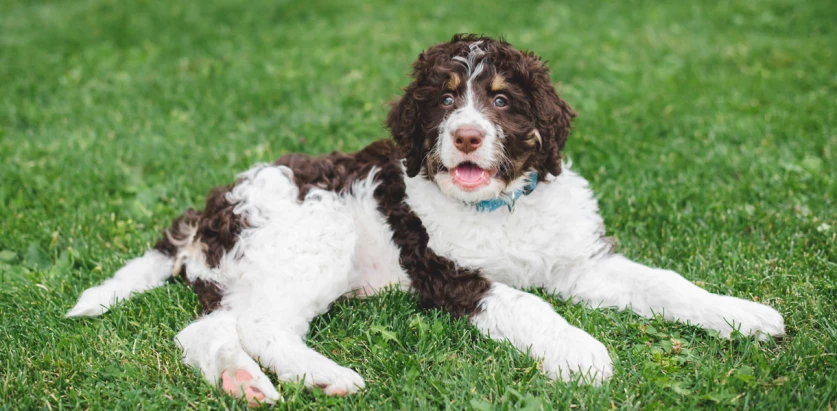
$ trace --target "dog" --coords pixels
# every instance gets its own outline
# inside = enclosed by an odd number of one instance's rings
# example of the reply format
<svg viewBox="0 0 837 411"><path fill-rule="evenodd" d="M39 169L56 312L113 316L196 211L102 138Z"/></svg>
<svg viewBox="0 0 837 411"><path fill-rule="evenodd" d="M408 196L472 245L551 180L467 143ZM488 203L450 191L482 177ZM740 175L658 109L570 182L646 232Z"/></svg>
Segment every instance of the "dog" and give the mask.
<svg viewBox="0 0 837 411"><path fill-rule="evenodd" d="M598 383L612 377L614 368L607 348L588 333L568 323L545 300L520 290L537 286L561 298L593 308L608 307L695 325L728 337L735 331L761 339L784 334L783 316L766 305L705 291L672 271L648 267L615 252L587 181L571 169L561 156L575 112L555 91L547 65L534 53L517 50L505 41L476 35L458 35L421 53L413 66L412 81L386 117L392 139L378 141L357 152L311 156L299 154L284 155L273 164L260 164L239 175L234 184L211 190L203 212L190 209L176 219L153 249L127 263L113 278L85 291L66 316L96 316L105 312L118 301L162 284L179 274L198 295L206 314L176 335L185 363L199 368L205 378L228 393L254 403L280 401L280 395L255 360L283 381L299 382L332 395L347 395L364 388L364 378L304 345L309 322L342 296L366 297L390 285L417 294L422 306L447 310L455 317L464 317L490 339L508 342L541 362L543 372L552 379Z"/></svg>

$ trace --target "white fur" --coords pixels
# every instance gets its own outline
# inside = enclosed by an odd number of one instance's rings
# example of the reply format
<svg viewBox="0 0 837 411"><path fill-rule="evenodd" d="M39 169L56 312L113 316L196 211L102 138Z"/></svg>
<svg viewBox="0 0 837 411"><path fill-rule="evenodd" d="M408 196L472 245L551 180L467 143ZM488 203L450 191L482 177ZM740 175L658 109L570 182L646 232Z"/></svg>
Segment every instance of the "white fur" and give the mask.
<svg viewBox="0 0 837 411"><path fill-rule="evenodd" d="M351 278L360 279L354 283L351 294L360 297L370 296L390 285L394 285L398 288L405 291L409 290L410 282L408 274L401 268L399 250L392 241L392 231L385 219L378 211L378 204L374 197L374 191L378 184L373 181L378 172L372 171L365 180L354 183L351 191L352 195L345 197L348 211L353 216L358 237L358 242L354 255Z"/></svg>
<svg viewBox="0 0 837 411"><path fill-rule="evenodd" d="M438 184L420 177L405 179L409 204L428 230L432 250L464 267L477 268L494 283L480 305L483 310L469 320L492 339L507 340L540 361L548 377L567 380L579 372L594 382L609 378L614 372L606 348L587 333L570 325L545 302L535 296L510 288L542 287L564 298L591 305L632 309L645 317L658 314L669 320L689 322L730 336L734 328L747 335L783 335L782 315L767 306L745 300L711 294L670 271L646 267L609 252L597 203L586 181L567 166L559 177L549 176L529 195L519 198L513 212L505 208L483 213L455 196L446 195ZM240 175L238 185L229 193L229 200L239 203L235 210L250 222L234 248L215 269L207 266L199 245L183 246L177 259L185 265L188 277L215 281L226 291L221 310L195 322L177 336L186 363L198 367L212 384L223 371L247 370L256 378L249 384L266 392L269 403L279 397L265 387L265 380L253 361L253 357L284 381L301 381L308 387L318 386L331 394L348 394L364 387L364 381L355 371L342 367L304 345L310 319L326 311L331 303L344 294L366 296L390 284L409 290L409 280L399 264L397 247L392 243L392 232L373 199L375 173L356 183L350 193L342 195L313 189L302 203L297 200L298 191L288 168L259 165ZM85 292L68 316L100 314L118 299L159 284L170 275L176 259L151 251L120 269L114 278Z"/></svg>
<svg viewBox="0 0 837 411"><path fill-rule="evenodd" d="M496 169L500 160L500 152L497 148L497 142L499 134L495 126L475 104L473 98L467 98L465 106L457 109L446 118L439 127L439 137L437 141L440 146L440 155L442 164L450 170L463 162L469 161L486 170ZM483 135L482 144L474 151L467 154L457 149L454 144L454 133L465 126L479 130Z"/></svg>
<svg viewBox="0 0 837 411"><path fill-rule="evenodd" d="M572 326L552 309L549 304L534 295L517 290L500 283L494 283L489 292L480 305L482 312L470 318L471 323L493 339L506 340L522 351L527 352L534 358L541 359L543 369L550 378L567 380L571 378L571 372L580 373L591 382L600 382L610 377L613 373L613 367L607 350L604 345L582 330Z"/></svg>
<svg viewBox="0 0 837 411"><path fill-rule="evenodd" d="M245 382L241 382L234 395L243 396L244 390L248 387L256 387L265 395L264 402L272 404L278 401L281 397L269 379L261 370L259 366L242 348L236 328L236 317L228 310L218 310L194 322L181 331L176 337L176 343L183 353L183 363L199 368L207 380L214 384L221 379L223 372L227 371L233 377L239 369L246 371L254 378Z"/></svg>
<svg viewBox="0 0 837 411"><path fill-rule="evenodd" d="M765 305L732 297L713 294L706 291L672 271L652 268L633 262L623 256L616 254L595 261L573 273L574 282L557 281L547 287L552 291L575 302L582 302L591 307L611 307L619 309L630 309L645 317L660 315L666 320L685 322L718 331L722 337L729 338L733 330L762 339L770 335L784 335L783 318L777 311Z"/></svg>
<svg viewBox="0 0 837 411"><path fill-rule="evenodd" d="M98 316L108 311L112 305L116 304L120 300L129 299L132 294L141 292L161 286L172 275L173 262L170 258L155 250L149 250L141 257L133 259L115 273L114 277L105 281L101 285L87 289L79 298L79 302L64 316L68 317L85 316Z"/></svg>
<svg viewBox="0 0 837 411"><path fill-rule="evenodd" d="M599 215L597 203L586 181L568 168L559 177L547 176L547 182L539 184L531 194L519 198L513 212L504 207L491 212L481 212L472 204L466 204L443 195L433 183L419 177L407 179L408 204L419 217L430 234L430 246L436 253L454 260L461 266L479 269L492 280L517 287L545 286L557 278L565 278L574 266L584 264L608 246L603 240L603 221Z"/></svg>

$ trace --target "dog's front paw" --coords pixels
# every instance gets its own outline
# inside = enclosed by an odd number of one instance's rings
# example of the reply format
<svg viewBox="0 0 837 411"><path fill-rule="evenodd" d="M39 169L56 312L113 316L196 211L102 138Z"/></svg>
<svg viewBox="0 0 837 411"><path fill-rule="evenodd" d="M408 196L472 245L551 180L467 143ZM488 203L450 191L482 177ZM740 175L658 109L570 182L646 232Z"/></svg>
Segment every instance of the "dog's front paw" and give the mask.
<svg viewBox="0 0 837 411"><path fill-rule="evenodd" d="M715 318L709 321L706 327L719 331L721 337L729 338L734 329L745 335L755 336L760 340L766 340L768 335L776 337L785 335L784 321L782 315L774 309L762 304L728 296L717 296L715 310Z"/></svg>
<svg viewBox="0 0 837 411"><path fill-rule="evenodd" d="M312 371L311 375L305 375L305 386L313 386L322 389L325 394L332 395L345 396L349 394L353 394L365 387L365 383L362 377L356 372L348 368L334 364L328 367L321 367Z"/></svg>
<svg viewBox="0 0 837 411"><path fill-rule="evenodd" d="M575 327L569 327L560 332L557 339L551 341L542 353L543 357L543 370L551 378L567 381L579 376L586 382L597 385L613 376L613 365L607 349L603 344L582 330Z"/></svg>

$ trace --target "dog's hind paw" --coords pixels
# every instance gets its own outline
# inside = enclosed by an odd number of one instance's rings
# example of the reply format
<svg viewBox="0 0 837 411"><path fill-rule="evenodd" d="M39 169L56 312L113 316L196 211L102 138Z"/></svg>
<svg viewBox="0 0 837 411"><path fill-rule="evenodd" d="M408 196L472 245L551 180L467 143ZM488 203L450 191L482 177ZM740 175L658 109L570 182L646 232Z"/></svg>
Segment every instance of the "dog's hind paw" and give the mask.
<svg viewBox="0 0 837 411"><path fill-rule="evenodd" d="M84 291L75 305L70 311L65 314L66 318L75 317L91 317L101 315L108 311L110 306L115 302L116 298L112 289L106 285L95 286Z"/></svg>
<svg viewBox="0 0 837 411"><path fill-rule="evenodd" d="M274 404L278 398L278 391L275 396L268 397L265 391L265 387L269 395L271 390L275 392L275 389L268 382L269 388L259 383L259 377L254 378L250 373L240 368L233 373L228 370L222 371L221 382L222 388L227 394L246 399L249 405L254 407L262 403ZM258 387L262 385L262 388Z"/></svg>
<svg viewBox="0 0 837 411"><path fill-rule="evenodd" d="M246 399L251 407L255 407L262 403L273 404L280 400L280 395L267 376L263 373L258 365L253 359L234 347L222 347L220 354L222 358L223 369L220 374L221 378L220 387L228 394L240 398Z"/></svg>

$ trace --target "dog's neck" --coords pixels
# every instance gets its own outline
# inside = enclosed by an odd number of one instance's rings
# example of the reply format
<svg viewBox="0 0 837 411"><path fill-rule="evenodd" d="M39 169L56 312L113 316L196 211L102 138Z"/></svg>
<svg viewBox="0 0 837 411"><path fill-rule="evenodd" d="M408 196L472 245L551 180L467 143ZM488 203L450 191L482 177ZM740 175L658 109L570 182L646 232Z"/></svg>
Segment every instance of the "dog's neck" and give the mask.
<svg viewBox="0 0 837 411"><path fill-rule="evenodd" d="M494 211L502 207L507 206L510 212L513 212L516 201L522 196L527 195L534 191L538 183L538 172L532 172L529 176L529 183L525 186L514 191L510 194L495 198L478 202L476 205L477 210L487 212Z"/></svg>

